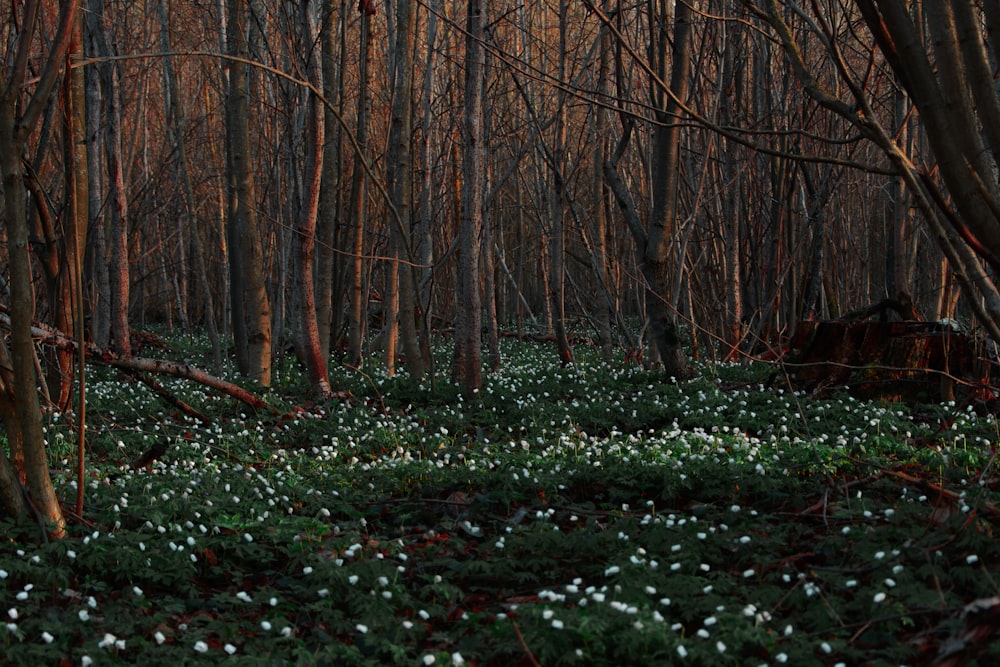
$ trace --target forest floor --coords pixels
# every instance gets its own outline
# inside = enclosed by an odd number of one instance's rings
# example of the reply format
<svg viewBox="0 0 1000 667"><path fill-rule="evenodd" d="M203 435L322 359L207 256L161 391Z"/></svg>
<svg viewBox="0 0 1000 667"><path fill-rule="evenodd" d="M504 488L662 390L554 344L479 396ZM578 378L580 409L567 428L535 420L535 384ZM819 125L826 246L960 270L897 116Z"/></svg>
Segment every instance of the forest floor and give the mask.
<svg viewBox="0 0 1000 667"><path fill-rule="evenodd" d="M302 405L306 381L289 360L271 389L253 388L281 414L248 414L238 403L180 379L163 384L211 419L204 424L175 413L144 387L105 370L92 372L88 392L88 450L84 511L63 541L40 544L37 527L0 522L0 665L190 664L289 665L963 665L1000 663L1000 542L992 535L998 522L997 419L953 404L913 406L857 401L842 393L821 400L783 390L766 364L704 366L695 380L676 384L623 362L605 365L582 347L575 367L562 368L551 348L507 340L504 366L471 401L441 376L433 382L336 370L333 383L352 398L323 405ZM56 484L72 508L77 483L73 416L49 413L47 432ZM162 355L197 362L204 341L178 337ZM166 451L143 468L128 465L157 444Z"/></svg>

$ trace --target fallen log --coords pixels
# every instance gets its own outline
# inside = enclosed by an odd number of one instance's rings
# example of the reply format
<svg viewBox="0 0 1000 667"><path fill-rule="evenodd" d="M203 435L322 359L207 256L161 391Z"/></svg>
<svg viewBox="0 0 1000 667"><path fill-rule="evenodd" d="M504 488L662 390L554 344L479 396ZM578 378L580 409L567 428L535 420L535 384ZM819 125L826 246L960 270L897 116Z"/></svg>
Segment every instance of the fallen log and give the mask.
<svg viewBox="0 0 1000 667"><path fill-rule="evenodd" d="M93 363L119 369L128 372L145 372L180 377L217 390L242 402L255 410L264 410L277 415L277 410L268 405L264 400L239 386L212 375L194 366L173 361L136 357L122 357L111 351L99 347L91 343L86 343L84 351L87 360ZM76 351L78 347L77 341L58 330L36 322L31 328L32 334L40 344ZM10 328L9 314L4 308L0 308L0 325Z"/></svg>

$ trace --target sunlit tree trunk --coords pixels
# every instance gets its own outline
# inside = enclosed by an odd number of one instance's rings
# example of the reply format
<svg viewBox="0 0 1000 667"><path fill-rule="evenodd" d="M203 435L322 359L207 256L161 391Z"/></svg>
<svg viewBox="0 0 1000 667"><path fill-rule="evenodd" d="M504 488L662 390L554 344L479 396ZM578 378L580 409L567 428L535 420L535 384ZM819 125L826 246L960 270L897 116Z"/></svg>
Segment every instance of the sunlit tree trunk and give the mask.
<svg viewBox="0 0 1000 667"><path fill-rule="evenodd" d="M38 393L34 346L31 328L34 310L25 187L21 159L27 141L45 106L51 102L50 96L61 72L72 41L78 8L77 2L60 4L58 30L48 46L49 50L30 95L26 86L31 43L39 26L40 3L30 0L20 6L20 30L17 41L11 45L12 60L1 65L3 77L0 92L0 160L0 179L2 183L4 213L7 232L7 254L10 289L10 320L9 355L4 355L9 362L9 390L0 394L0 417L4 418L9 441L23 456L23 474L35 508L45 522L52 538L65 535L65 520L49 474ZM0 459L0 483L10 483L12 476ZM19 490L7 488L0 494L7 502ZM9 509L16 513L24 508L14 503Z"/></svg>
<svg viewBox="0 0 1000 667"><path fill-rule="evenodd" d="M113 348L116 353L126 357L131 355L128 314L130 279L128 256L128 230L127 226L128 210L122 160L122 118L119 65L112 59L99 64L102 95L102 117L104 121L104 153L107 176L107 200L108 239L110 244L109 271L110 301L110 329ZM89 10L94 16L95 38L102 57L109 57L113 55L108 22L110 18L105 14L103 0L90 0Z"/></svg>
<svg viewBox="0 0 1000 667"><path fill-rule="evenodd" d="M306 91L308 106L306 113L306 131L305 190L301 209L298 216L294 247L296 260L294 268L296 297L293 302L298 311L294 319L297 327L297 348L306 368L313 396L319 400L325 400L332 394L327 373L326 350L321 347L317 318L314 284L314 267L317 221L323 170L324 114L320 98L311 91ZM321 58L311 3L305 2L300 5L299 12L303 41L311 50L306 56L306 71L310 82L317 90L322 90Z"/></svg>
<svg viewBox="0 0 1000 667"><path fill-rule="evenodd" d="M263 273L263 257L257 215L249 126L249 95L247 65L240 60L249 57L247 34L249 21L246 0L228 0L227 34L229 51L236 59L229 61L229 92L227 102L227 127L228 167L230 174L230 201L227 225L230 254L230 280L232 299L232 323L237 352L237 360L241 373L267 386L271 381L271 309Z"/></svg>

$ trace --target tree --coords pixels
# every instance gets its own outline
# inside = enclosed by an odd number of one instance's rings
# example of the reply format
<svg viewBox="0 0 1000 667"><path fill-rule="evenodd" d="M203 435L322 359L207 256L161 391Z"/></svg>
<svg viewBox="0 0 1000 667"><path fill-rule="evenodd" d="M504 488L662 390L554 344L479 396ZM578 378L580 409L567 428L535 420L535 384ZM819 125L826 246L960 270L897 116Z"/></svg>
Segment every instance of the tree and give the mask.
<svg viewBox="0 0 1000 667"><path fill-rule="evenodd" d="M413 175L412 136L413 56L417 14L410 0L397 0L395 14L395 40L390 74L393 90L386 179L391 202L389 233L392 258L390 262L387 300L392 304L387 310L386 363L390 371L394 368L397 333L401 341L407 370L412 377L423 376L423 359L417 337L416 314L416 296L411 235Z"/></svg>
<svg viewBox="0 0 1000 667"><path fill-rule="evenodd" d="M347 225L351 231L352 253L348 274L349 287L348 364L360 368L363 358L363 341L365 333L364 248L367 189L368 115L370 99L369 92L369 62L371 46L370 25L373 12L368 11L369 5L359 5L360 21L358 83L354 165L350 192L347 208ZM350 3L344 2L344 8Z"/></svg>
<svg viewBox="0 0 1000 667"><path fill-rule="evenodd" d="M269 296L266 288L255 190L249 129L249 88L247 60L250 54L248 36L251 24L246 0L228 0L228 54L234 57L229 60L229 87L226 105L227 168L230 183L227 228L228 243L230 250L230 284L233 333L236 347L237 364L242 373L268 387L271 381L271 313Z"/></svg>
<svg viewBox="0 0 1000 667"><path fill-rule="evenodd" d="M1000 291L982 264L1000 270L1000 190L993 175L1000 156L1000 98L994 85L987 46L995 53L1000 26L1000 5L993 0L979 4L970 1L913 3L896 0L857 0L830 13L783 12L786 3L771 0L761 6L746 2L756 15L768 24L780 40L789 64L805 93L823 107L844 118L879 148L902 179L942 251L947 257L972 310L994 339L1000 340ZM880 52L920 114L930 153L907 152L897 139L892 114L881 114L872 92L847 58L847 36L836 30L855 17L848 13L853 6L862 18ZM843 100L810 67L804 55L805 47L796 37L785 16L797 16L804 27L803 37L827 50L836 67L836 76L851 95Z"/></svg>
<svg viewBox="0 0 1000 667"><path fill-rule="evenodd" d="M300 207L294 238L295 273L293 302L296 312L294 319L296 327L296 348L298 355L305 365L313 395L319 400L326 400L332 394L327 372L327 350L321 347L318 324L314 283L314 267L317 223L323 172L325 122L322 104L315 90L322 90L321 43L318 39L313 11L309 2L300 3L299 20L305 51L305 69L313 90L304 91L308 99L306 114L306 144L305 193Z"/></svg>
<svg viewBox="0 0 1000 667"><path fill-rule="evenodd" d="M651 337L651 352L661 364L667 377L682 378L690 375L670 299L676 279L671 261L676 223L682 110L690 83L691 7L687 2L676 3L671 11L668 0L656 0L648 4L648 64L651 79L649 88L654 118L650 156L650 189L652 200L649 224L643 225L633 199L616 168L633 134L634 120L622 114L623 131L614 153L605 165L605 173L634 239L645 284L645 303ZM620 43L625 38L619 28L614 32ZM602 20L612 25L605 13Z"/></svg>
<svg viewBox="0 0 1000 667"><path fill-rule="evenodd" d="M41 22L41 2L29 0L20 6L21 13L15 22L5 24L3 41L9 48L3 59L3 79L0 91L0 162L7 239L11 308L10 348L0 351L4 369L0 376L0 410L13 457L0 456L0 496L8 513L19 516L27 507L19 485L13 486L20 473L24 475L31 503L53 537L62 537L65 532L65 520L50 478L42 426L31 326L34 306L26 204L27 195L22 166L24 150L65 64L66 55L72 42L79 2L60 3L58 27L32 91L27 76L35 38Z"/></svg>
<svg viewBox="0 0 1000 667"><path fill-rule="evenodd" d="M482 368L480 265L483 219L484 180L486 156L483 126L484 73L486 52L483 41L488 0L468 0L465 30L465 87L464 116L462 128L462 171L464 178L462 193L461 225L459 235L459 263L456 306L455 347L453 375L469 393L481 388L483 379Z"/></svg>

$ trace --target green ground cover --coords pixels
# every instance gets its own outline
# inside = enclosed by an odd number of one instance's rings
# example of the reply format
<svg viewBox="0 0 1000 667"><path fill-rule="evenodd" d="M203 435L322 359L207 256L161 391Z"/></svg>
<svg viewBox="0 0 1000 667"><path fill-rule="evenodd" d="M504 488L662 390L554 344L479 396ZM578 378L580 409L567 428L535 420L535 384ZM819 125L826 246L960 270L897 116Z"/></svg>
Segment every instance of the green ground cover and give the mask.
<svg viewBox="0 0 1000 667"><path fill-rule="evenodd" d="M247 414L236 404L181 380L164 384L212 418L206 425L175 415L147 390L111 374L91 374L85 515L63 542L38 544L38 528L0 523L0 664L473 665L928 665L963 632L986 634L998 611L961 615L966 604L1000 595L996 577L1000 546L992 533L997 520L996 419L953 405L919 407L859 402L844 395L818 401L768 384L769 366L704 367L697 379L675 385L624 362L605 366L582 350L576 367L562 369L550 349L511 341L504 350L505 369L471 400L440 376L433 382L336 371L333 385L352 391L352 400L302 407L303 379L290 361L265 397L282 415ZM76 485L70 416L49 414L47 432L57 481L71 507ZM997 663L1000 651L984 640L953 664ZM157 441L170 445L166 453L146 469L133 470L126 464ZM179 338L165 355L197 358L200 340Z"/></svg>

